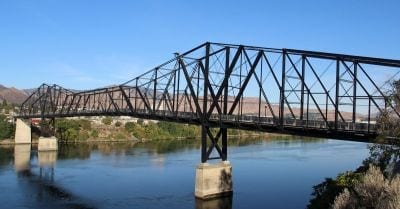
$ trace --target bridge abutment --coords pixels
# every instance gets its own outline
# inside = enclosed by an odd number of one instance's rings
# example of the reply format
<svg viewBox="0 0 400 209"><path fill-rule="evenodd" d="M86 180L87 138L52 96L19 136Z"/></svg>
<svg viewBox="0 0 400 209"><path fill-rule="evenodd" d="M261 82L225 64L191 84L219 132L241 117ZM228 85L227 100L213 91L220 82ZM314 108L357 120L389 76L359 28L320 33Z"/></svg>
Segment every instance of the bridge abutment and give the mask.
<svg viewBox="0 0 400 209"><path fill-rule="evenodd" d="M229 196L233 194L232 179L232 167L229 161L223 161L217 164L201 163L196 167L195 198L204 199L209 199L217 197L225 196Z"/></svg>
<svg viewBox="0 0 400 209"><path fill-rule="evenodd" d="M26 122L21 119L17 119L16 121L15 140L15 144L30 144L31 142L31 128L30 124Z"/></svg>

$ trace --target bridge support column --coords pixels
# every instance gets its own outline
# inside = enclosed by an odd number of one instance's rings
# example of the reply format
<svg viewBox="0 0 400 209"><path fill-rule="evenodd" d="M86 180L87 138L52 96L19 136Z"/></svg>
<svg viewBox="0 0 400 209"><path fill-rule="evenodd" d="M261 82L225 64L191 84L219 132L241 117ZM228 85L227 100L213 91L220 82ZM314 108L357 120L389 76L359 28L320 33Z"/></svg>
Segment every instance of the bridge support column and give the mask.
<svg viewBox="0 0 400 209"><path fill-rule="evenodd" d="M16 121L15 140L15 144L30 144L31 142L31 128L30 124L20 119L17 119Z"/></svg>
<svg viewBox="0 0 400 209"><path fill-rule="evenodd" d="M232 185L232 167L228 161L222 161L221 163L217 164L200 163L196 169L196 175L195 194L196 198L207 199L224 196L229 196L233 194Z"/></svg>
<svg viewBox="0 0 400 209"><path fill-rule="evenodd" d="M216 133L210 130L210 127L203 125L202 128L202 163L199 164L196 169L195 196L200 199L208 199L223 196L228 196L232 195L233 191L232 184L232 168L231 164L227 160L227 132L226 128L220 128L218 132ZM220 163L212 164L207 163L207 161L212 159L221 159ZM219 156L220 157L210 157L213 150L216 150ZM211 142L208 146L207 141Z"/></svg>
<svg viewBox="0 0 400 209"><path fill-rule="evenodd" d="M41 123L41 136L39 137L38 144L38 151L54 151L58 150L58 145L56 137L54 136L55 134L55 118L50 118L50 120L46 120L45 118L42 118Z"/></svg>
<svg viewBox="0 0 400 209"><path fill-rule="evenodd" d="M52 136L50 137L39 137L38 144L38 151L53 151L58 150L58 145L56 137Z"/></svg>

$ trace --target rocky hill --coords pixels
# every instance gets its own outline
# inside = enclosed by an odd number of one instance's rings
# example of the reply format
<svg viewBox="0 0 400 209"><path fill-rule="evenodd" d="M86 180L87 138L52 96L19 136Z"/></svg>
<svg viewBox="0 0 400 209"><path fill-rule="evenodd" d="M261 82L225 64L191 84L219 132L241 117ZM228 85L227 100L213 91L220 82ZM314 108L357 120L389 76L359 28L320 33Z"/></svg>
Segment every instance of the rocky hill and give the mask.
<svg viewBox="0 0 400 209"><path fill-rule="evenodd" d="M21 104L29 95L28 93L23 90L20 90L13 87L6 87L2 85L0 85L0 101L6 100L7 102L15 104Z"/></svg>

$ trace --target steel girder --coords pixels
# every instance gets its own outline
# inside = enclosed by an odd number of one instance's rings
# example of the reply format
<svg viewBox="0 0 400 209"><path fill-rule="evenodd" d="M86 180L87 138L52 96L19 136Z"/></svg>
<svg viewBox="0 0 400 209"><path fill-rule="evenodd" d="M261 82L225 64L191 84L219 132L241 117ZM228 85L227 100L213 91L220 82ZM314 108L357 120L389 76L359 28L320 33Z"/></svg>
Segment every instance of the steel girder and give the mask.
<svg viewBox="0 0 400 209"><path fill-rule="evenodd" d="M195 124L202 125L202 163L211 158L214 149L219 159L227 160L227 127L252 130L286 132L308 135L314 135L339 138L359 138L366 139L373 138L377 133L376 117L387 110L395 117L400 117L396 102L397 95L390 93L391 82L400 78L400 60L394 60L301 50L268 48L207 42L182 54L177 54L174 58L127 82L120 85L84 91L73 91L54 85L43 84L21 105L18 117L29 118L38 117L42 118L103 115L119 116L123 115Z"/></svg>

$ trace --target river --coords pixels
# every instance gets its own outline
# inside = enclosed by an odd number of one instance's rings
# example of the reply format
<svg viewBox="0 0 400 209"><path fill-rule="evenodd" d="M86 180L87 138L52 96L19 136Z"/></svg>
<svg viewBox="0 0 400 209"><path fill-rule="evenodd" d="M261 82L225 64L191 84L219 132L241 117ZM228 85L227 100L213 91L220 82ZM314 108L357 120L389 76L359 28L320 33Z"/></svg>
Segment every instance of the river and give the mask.
<svg viewBox="0 0 400 209"><path fill-rule="evenodd" d="M30 152L30 146L0 147L0 208L137 208L141 209L182 208L196 208L273 209L298 209L305 208L311 196L313 186L321 182L327 177L335 177L338 173L356 169L369 154L368 146L364 143L324 139L311 139L291 137L276 137L272 139L233 139L229 141L228 158L233 167L233 176L234 192L233 197L204 202L194 199L195 166L200 162L200 140L167 140L133 144L113 143L85 144L87 143L60 145L59 152L37 152L34 146Z"/></svg>

